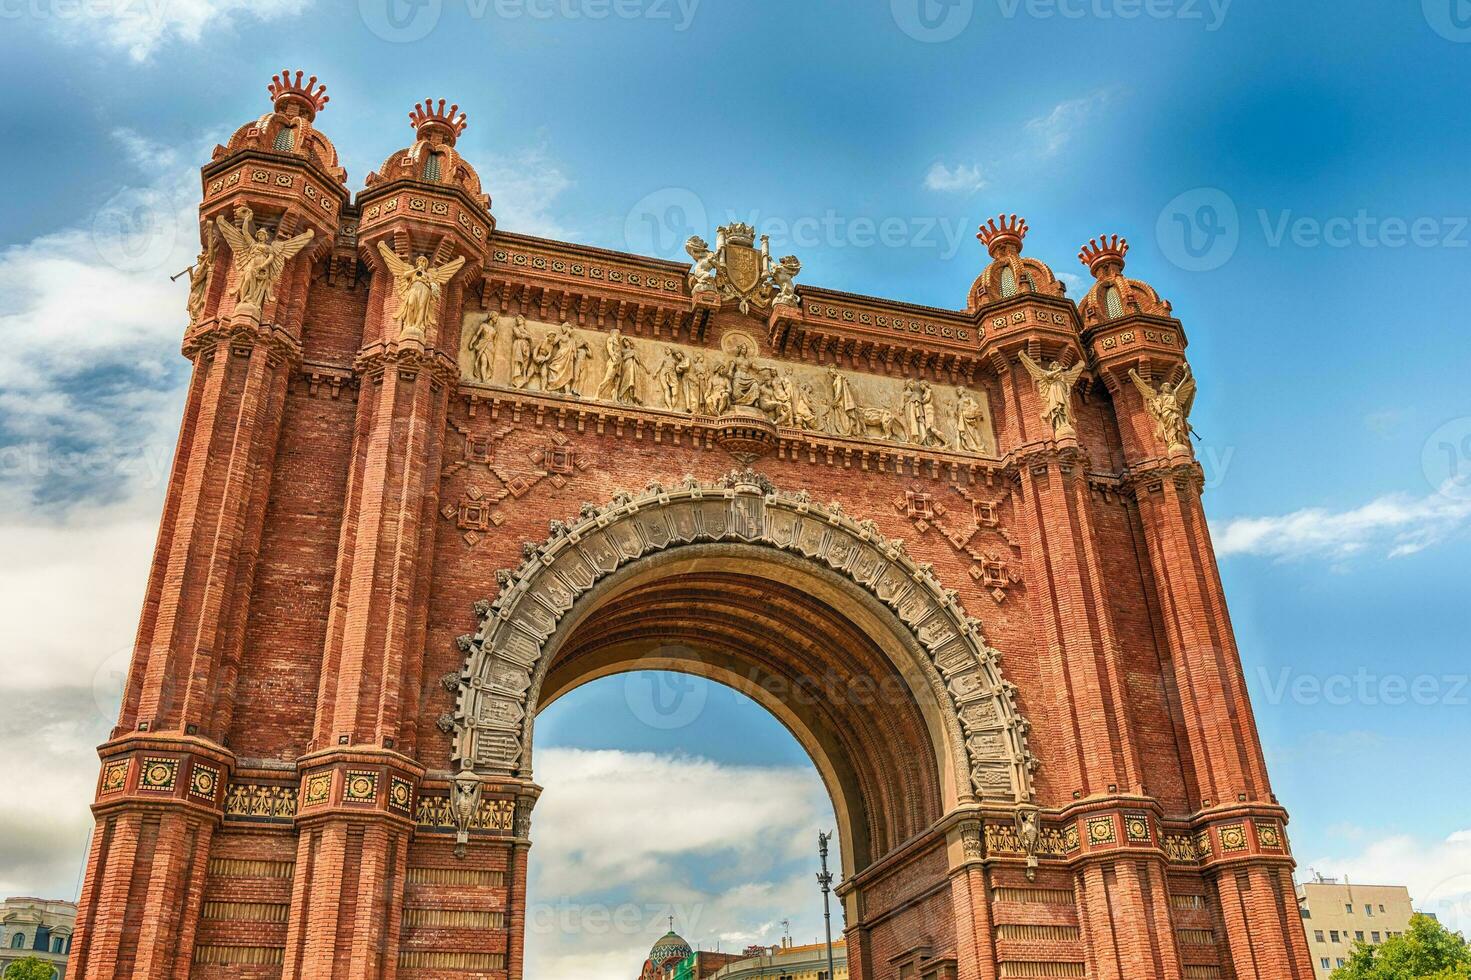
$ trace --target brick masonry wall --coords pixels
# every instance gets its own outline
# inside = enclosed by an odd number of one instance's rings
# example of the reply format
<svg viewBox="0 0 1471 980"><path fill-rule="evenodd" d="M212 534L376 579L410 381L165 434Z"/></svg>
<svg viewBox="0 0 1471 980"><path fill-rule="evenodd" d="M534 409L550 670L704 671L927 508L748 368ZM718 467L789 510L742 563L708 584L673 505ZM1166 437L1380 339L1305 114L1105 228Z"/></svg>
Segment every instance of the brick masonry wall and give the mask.
<svg viewBox="0 0 1471 980"><path fill-rule="evenodd" d="M496 595L498 571L521 563L523 543L545 540L549 524L651 482L713 481L736 465L699 424L463 385L450 372L456 339L431 337L427 352L384 352L388 280L350 214L324 220L321 249L288 273L274 327L230 318L221 282L210 293L211 321L190 334L196 368L124 713L99 777L98 820L79 915L79 977L520 977L531 789L514 781L490 785L466 847L457 854L451 808L452 740L440 727L456 698L442 680L465 663L455 639L476 629L475 601ZM844 366L967 384L987 394L1002 457L989 461L890 445L852 454L791 438L756 467L782 490L804 490L905 543L981 624L1029 726L1041 839L1026 841L1012 809L969 802L947 813L936 773L921 774L909 799L880 749L927 739L919 711L878 705L852 762L878 853L844 885L854 980L881 980L913 965L916 978L1310 976L1290 886L1284 815L1269 792L1200 506L1198 468L1161 450L1136 394L1118 378L1135 360L1093 344L1112 324L1081 326L1070 302L1054 299L1074 325L972 338L974 358L948 370L915 339L921 357ZM446 294L440 323L458 324L461 308L575 317L582 327L609 327L608 298L554 301L543 283L512 291L480 258ZM1018 350L1090 359L1090 371L1073 398L1077 435L1059 440L1041 426L1037 391L1016 360ZM714 349L728 330L768 337L761 319L723 308L694 326L670 326L679 296L621 325L645 335L667 328ZM1179 331L1172 319L1135 312L1140 331ZM430 242L467 234L447 217ZM824 358L803 345L762 356ZM390 234L424 238L426 217Z"/></svg>

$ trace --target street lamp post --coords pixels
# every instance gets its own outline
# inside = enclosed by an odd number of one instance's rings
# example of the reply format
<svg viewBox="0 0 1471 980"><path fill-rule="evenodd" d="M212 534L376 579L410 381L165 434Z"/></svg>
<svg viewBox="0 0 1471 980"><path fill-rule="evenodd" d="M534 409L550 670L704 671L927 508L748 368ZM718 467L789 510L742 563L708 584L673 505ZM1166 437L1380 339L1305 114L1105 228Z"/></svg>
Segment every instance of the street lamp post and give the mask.
<svg viewBox="0 0 1471 980"><path fill-rule="evenodd" d="M828 870L827 860L832 833L819 832L819 849L822 871L816 875L823 893L826 936L826 950L828 967L827 980L836 980L834 965L829 894L834 875Z"/></svg>

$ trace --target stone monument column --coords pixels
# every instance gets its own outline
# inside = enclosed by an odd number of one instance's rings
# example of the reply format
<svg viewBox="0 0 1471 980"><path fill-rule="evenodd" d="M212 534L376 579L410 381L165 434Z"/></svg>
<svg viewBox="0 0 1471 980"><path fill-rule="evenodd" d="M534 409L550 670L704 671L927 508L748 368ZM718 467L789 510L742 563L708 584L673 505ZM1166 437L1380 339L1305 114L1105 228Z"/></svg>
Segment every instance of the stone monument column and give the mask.
<svg viewBox="0 0 1471 980"><path fill-rule="evenodd" d="M273 110L239 130L203 170L202 250L190 272L189 325L182 348L194 367L118 726L100 750L103 764L94 809L98 823L88 858L73 955L73 973L87 978L188 976L211 839L222 818L224 791L236 760L223 743L233 717L235 681L289 378L301 360L302 313L314 263L331 248L347 193L330 143L311 124L326 102L324 85L282 73L269 86Z"/></svg>
<svg viewBox="0 0 1471 980"><path fill-rule="evenodd" d="M1193 454L1189 421L1196 385L1184 356L1185 336L1170 307L1150 286L1122 275L1128 243L1116 237L1091 241L1079 255L1097 281L1080 305L1084 323L1083 338L1114 401L1126 473L1124 487L1148 563L1148 585L1158 614L1157 639L1183 731L1180 748L1195 809L1191 827L1195 855L1216 893L1215 917L1228 936L1234 975L1245 980L1313 976L1305 935L1296 904L1285 832L1286 814L1272 793L1202 503L1203 474Z"/></svg>
<svg viewBox="0 0 1471 980"><path fill-rule="evenodd" d="M296 879L282 976L302 980L396 975L414 808L424 770L415 757L443 435L448 401L459 376L456 360L465 287L483 267L485 247L493 225L478 179L453 150L466 116L443 103L419 105L410 115L417 141L370 176L358 203L360 259L372 270L366 317L355 368L360 390L311 750L298 761L300 793Z"/></svg>
<svg viewBox="0 0 1471 980"><path fill-rule="evenodd" d="M1054 715L1053 739L1061 739L1062 766L1051 774L1065 816L1075 821L1077 812L1117 812L1126 807L1153 806L1144 782L1135 720L1131 714L1122 635L1109 594L1117 585L1106 562L1116 515L1109 512L1107 474L1114 464L1111 414L1106 400L1087 396L1093 380L1075 308L1046 264L1020 255L1028 224L1017 216L1000 216L981 228L979 236L993 259L972 288L971 306L983 347L1001 381L1003 426L998 438L1008 464L1016 523L1021 532L1024 574L1038 632L1037 651ZM1156 963L1162 977L1180 978L1181 968L1173 932L1137 915L1116 915L1121 896L1133 896L1142 911L1140 875L1163 881L1164 863L1160 855L1099 851L1073 872L1072 891L1081 928L1090 938L1094 975L1123 980L1132 962ZM970 885L978 931L992 916L985 904L993 887L1012 882L975 857L967 859L981 880ZM1054 887L1067 885L1028 868L1027 880ZM994 940L982 956L981 977L997 958ZM1038 846L1034 840L1022 844L1029 855Z"/></svg>

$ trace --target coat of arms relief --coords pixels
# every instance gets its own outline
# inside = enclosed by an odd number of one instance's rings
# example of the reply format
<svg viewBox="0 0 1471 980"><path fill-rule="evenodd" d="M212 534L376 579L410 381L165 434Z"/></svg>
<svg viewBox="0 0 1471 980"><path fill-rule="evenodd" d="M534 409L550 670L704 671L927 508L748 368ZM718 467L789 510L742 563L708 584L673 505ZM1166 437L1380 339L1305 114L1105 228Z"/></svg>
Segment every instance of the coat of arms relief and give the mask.
<svg viewBox="0 0 1471 980"><path fill-rule="evenodd" d="M769 238L763 234L757 249L755 228L747 224L736 222L718 228L715 249L698 235L689 237L685 247L694 263L689 274L690 289L697 297L714 295L721 301L736 301L742 313L747 313L753 305L762 310L782 305L795 307L800 303L793 280L801 271L801 264L795 256L788 255L776 260L771 258Z"/></svg>

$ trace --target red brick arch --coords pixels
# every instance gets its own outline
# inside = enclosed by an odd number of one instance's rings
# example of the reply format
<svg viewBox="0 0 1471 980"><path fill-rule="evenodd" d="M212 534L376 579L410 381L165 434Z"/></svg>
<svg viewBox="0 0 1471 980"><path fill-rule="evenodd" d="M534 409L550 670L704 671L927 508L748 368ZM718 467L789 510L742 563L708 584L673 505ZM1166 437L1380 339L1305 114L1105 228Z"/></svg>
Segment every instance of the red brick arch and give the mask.
<svg viewBox="0 0 1471 980"><path fill-rule="evenodd" d="M481 629L461 641L466 653L456 710L456 760L461 770L496 776L529 777L533 723L549 673L568 655L578 655L577 635L606 600L610 577L647 566L652 556L722 545L767 552L775 568L810 579L818 591L846 592L850 608L865 607L870 623L884 623L890 668L906 676L914 703L899 709L920 711L941 770L952 777L942 796L946 810L958 803L1030 804L1032 758L1027 746L1027 725L1016 708L1011 685L1002 678L997 654L986 645L978 622L964 613L954 592L944 589L928 567L907 556L902 542L883 538L872 522L852 519L837 508L814 503L806 493L781 493L754 475L727 479L722 486L703 486L693 481L672 490L654 484L639 495L621 494L603 508L586 505L575 524L554 523L552 536L541 546L527 545L525 562L514 572L502 574L502 590L496 601L480 604ZM614 670L606 662L571 674ZM809 751L818 740L816 732L805 732ZM792 715L781 718L803 734ZM747 573L762 562L744 562ZM767 632L768 643L782 631ZM781 699L764 698L770 708ZM559 694L569 682L553 685Z"/></svg>

